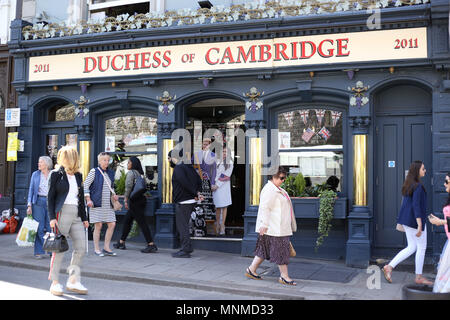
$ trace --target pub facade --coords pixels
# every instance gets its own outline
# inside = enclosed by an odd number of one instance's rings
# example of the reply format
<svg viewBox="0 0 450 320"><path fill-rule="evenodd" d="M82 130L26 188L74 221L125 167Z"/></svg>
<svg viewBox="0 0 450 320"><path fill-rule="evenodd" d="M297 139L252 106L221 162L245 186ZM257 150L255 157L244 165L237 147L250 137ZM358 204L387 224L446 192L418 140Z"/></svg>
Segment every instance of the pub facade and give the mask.
<svg viewBox="0 0 450 320"><path fill-rule="evenodd" d="M224 133L229 129L246 131L243 154L235 150L231 192L233 203L228 209L226 236L205 235L194 236L194 248L237 253L252 257L257 237L255 227L260 191L269 177L263 173L263 159L275 149L279 154L279 161L293 177L301 172L313 186L324 184L332 176L339 180L331 231L320 248L315 251L320 201L313 197L294 197L293 202L298 230L291 239L298 255L304 257L346 260L348 266L366 267L374 257L390 257L405 245L404 235L394 229L401 202L401 187L410 163L418 159L424 161L428 173L423 180L427 193L429 211L439 215L446 196L443 184L450 167L450 95L449 4L447 0L417 1L407 0L385 1L278 2L176 12L108 18L102 22L75 26L31 25L18 19L12 23L10 48L15 60L14 81L21 113L20 140L24 140L24 149L18 153L15 179L16 207L25 215L29 180L40 155L54 156L61 145L73 145L80 152L84 176L96 163L96 155L103 151L125 156L137 155L143 164L149 189L147 211L157 245L173 249L178 245L171 191L171 171L166 154L179 143L173 136L175 129L186 129L193 134L215 128ZM445 232L428 224L428 258L438 258L446 237ZM277 139L268 141L264 136L276 131ZM125 142L124 151L115 149L119 141Z"/></svg>

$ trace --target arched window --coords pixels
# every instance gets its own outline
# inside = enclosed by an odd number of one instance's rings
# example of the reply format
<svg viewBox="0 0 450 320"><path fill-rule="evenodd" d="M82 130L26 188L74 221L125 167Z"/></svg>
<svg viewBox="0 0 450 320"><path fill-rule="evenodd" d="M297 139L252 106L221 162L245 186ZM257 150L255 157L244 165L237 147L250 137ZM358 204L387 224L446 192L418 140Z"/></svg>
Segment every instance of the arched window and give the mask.
<svg viewBox="0 0 450 320"><path fill-rule="evenodd" d="M55 122L70 121L74 121L75 119L75 108L73 104L65 102L62 102L48 109L48 119L47 117L48 122Z"/></svg>
<svg viewBox="0 0 450 320"><path fill-rule="evenodd" d="M113 161L112 165L115 170L123 171L125 173L128 171L127 166L128 158L132 156L137 156L141 162L150 190L157 190L157 119L152 117L144 116L120 116L105 120L105 151L111 154Z"/></svg>
<svg viewBox="0 0 450 320"><path fill-rule="evenodd" d="M339 183L337 187L337 191L342 191L343 173L343 113L326 106L308 107L278 114L278 144L280 155L280 165L287 167L290 174L302 173L305 178L308 177L312 186L325 183L332 180L337 181L332 176L339 178ZM307 193L302 196L308 196Z"/></svg>

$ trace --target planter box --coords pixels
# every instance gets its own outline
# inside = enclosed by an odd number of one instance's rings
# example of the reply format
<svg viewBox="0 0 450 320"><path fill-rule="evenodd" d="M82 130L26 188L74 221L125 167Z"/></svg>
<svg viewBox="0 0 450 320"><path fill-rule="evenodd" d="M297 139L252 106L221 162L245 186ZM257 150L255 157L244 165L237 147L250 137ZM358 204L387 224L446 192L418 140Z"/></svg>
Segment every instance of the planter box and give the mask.
<svg viewBox="0 0 450 320"><path fill-rule="evenodd" d="M312 198L300 198L292 197L291 200L293 205L296 218L319 218L319 213L320 199L311 197ZM338 197L335 203L334 212L334 219L346 219L347 215L347 198Z"/></svg>

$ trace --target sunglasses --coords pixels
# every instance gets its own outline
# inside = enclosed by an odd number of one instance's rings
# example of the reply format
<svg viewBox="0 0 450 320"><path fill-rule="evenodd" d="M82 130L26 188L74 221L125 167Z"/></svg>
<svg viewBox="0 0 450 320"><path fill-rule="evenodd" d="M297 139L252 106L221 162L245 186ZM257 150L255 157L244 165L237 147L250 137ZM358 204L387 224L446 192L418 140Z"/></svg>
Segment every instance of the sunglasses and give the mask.
<svg viewBox="0 0 450 320"><path fill-rule="evenodd" d="M444 183L446 185L450 184L449 183L449 180L446 179Z"/></svg>
<svg viewBox="0 0 450 320"><path fill-rule="evenodd" d="M286 179L286 176L283 176L279 177L280 180L283 181Z"/></svg>

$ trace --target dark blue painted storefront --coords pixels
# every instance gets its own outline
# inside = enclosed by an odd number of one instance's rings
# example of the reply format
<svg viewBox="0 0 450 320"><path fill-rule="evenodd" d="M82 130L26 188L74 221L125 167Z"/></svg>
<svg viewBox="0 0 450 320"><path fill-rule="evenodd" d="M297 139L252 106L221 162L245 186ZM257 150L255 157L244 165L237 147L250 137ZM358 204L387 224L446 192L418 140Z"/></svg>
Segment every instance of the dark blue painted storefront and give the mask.
<svg viewBox="0 0 450 320"><path fill-rule="evenodd" d="M170 28L163 30L142 30L110 33L105 35L83 35L58 39L20 40L21 22L15 21L12 27L12 40L10 46L15 59L15 86L18 92L18 103L21 110L21 124L18 138L25 141L25 152L20 152L16 170L16 207L25 215L28 182L38 158L43 151L43 133L52 130L66 130L70 133L78 133L79 139L91 141L91 167L96 164L95 155L104 150L104 121L115 116L132 114L156 117L158 121L158 150L162 150L162 139L170 139L173 129L184 127L187 108L194 103L207 99L224 98L245 102L242 93L252 87L264 92L262 110L254 113L246 109L245 120L247 129L277 128L277 115L282 112L323 105L342 112L343 126L344 180L331 232L318 253L313 252L317 235L317 200L299 199L294 201L296 208L295 212L299 229L292 239L299 256L333 259L345 259L348 265L365 266L373 256L390 256L403 246L403 236L395 231L395 217L398 210L402 177L411 160L424 159L428 173L425 183L427 187L430 211L438 213L446 196L443 185L446 172L450 171L450 62L448 22L449 4L444 0L429 4L389 9L382 13L382 29L428 27L428 59L403 61L312 66L259 70L183 73L163 75L92 79L88 91L90 116L72 123L46 124L44 115L54 102L63 100L74 104L80 96L80 79L27 83L27 58L31 56L74 53L205 42L248 40L317 34L367 31L365 13L351 13L330 14L326 21L322 16L229 23L219 26L202 26L202 30L192 26ZM368 206L358 207L353 205L353 139L354 134L368 134ZM161 204L162 192L160 187L154 200L154 227L158 246L173 248L177 246L173 204ZM216 241L197 243L198 247L235 252L248 256L252 256L256 238L254 230L257 207L245 204L243 240L231 243ZM349 107L350 91L346 88L355 86L356 80L371 86L366 93L370 103L364 108ZM176 95L175 111L166 116L158 111L158 98L166 90ZM429 234L429 255L435 257L440 253L445 236L442 230L434 228ZM384 164L388 160L396 160L395 174L386 171ZM160 171L165 155L158 152L158 167ZM199 78L212 78L207 89ZM348 75L347 69L357 70L352 80ZM246 199L250 199L248 182L246 188ZM246 177L250 174L247 164ZM162 184L160 173L158 186Z"/></svg>

